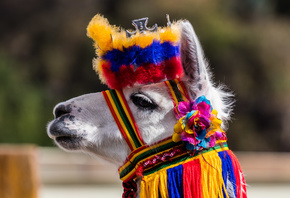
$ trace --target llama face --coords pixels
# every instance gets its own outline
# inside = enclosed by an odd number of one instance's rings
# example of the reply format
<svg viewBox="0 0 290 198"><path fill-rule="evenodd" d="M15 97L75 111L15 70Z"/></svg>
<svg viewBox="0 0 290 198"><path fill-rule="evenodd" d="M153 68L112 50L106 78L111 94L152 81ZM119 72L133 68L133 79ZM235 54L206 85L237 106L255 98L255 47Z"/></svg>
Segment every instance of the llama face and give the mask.
<svg viewBox="0 0 290 198"><path fill-rule="evenodd" d="M130 152L130 150L120 132L102 94L103 93L93 93L74 98L58 104L54 109L55 120L48 125L48 136L53 139L57 145L65 150L72 151L85 151L102 157L119 165L123 163ZM135 86L123 89L124 96L133 115L142 137L146 144L151 144L172 135L174 126L176 122L173 111L173 103L164 82L142 86ZM180 56L183 68L185 74L182 79L192 100L204 94L210 100L212 105L219 113L218 117L222 119L224 124L229 117L231 109L230 104L225 101L230 94L224 92L219 88L214 87L210 80L210 76L207 70L207 64L203 56L203 52L196 35L190 23L184 20L181 24Z"/></svg>
<svg viewBox="0 0 290 198"><path fill-rule="evenodd" d="M102 94L100 93L92 93L68 100L68 101L60 103L55 107L54 112L55 120L50 123L48 127L48 134L55 142L58 146L66 150L73 151L81 150L101 156L106 159L113 159L116 163L121 164L126 158L130 152L130 150L123 138L114 120ZM143 139L148 144L155 142L170 136L173 132L173 128L176 121L173 112L173 104L170 96L164 83L159 83L150 85L124 89L123 92L129 107L135 119Z"/></svg>
<svg viewBox="0 0 290 198"><path fill-rule="evenodd" d="M117 161L123 160L128 149L123 139L121 134L120 134L112 116L101 93L93 93L91 94L83 95L58 104L54 109L55 120L50 123L48 127L48 136L53 139L58 146L63 149L69 151L92 151L100 156L104 156L108 155L108 157ZM104 148L100 150L97 148L99 147ZM119 149L123 152L118 153Z"/></svg>

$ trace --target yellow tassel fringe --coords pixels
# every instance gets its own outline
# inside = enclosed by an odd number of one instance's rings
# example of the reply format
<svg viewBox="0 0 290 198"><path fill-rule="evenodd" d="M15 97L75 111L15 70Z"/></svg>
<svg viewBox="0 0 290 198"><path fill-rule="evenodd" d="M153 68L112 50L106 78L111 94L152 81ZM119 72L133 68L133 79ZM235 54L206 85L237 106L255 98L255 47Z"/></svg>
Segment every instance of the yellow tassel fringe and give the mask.
<svg viewBox="0 0 290 198"><path fill-rule="evenodd" d="M216 151L211 151L213 152L203 154L180 163L175 164L160 170L152 174L143 177L141 183L140 198L145 198L149 197L154 198L158 198L159 194L157 193L159 192L162 198L169 198L168 192L167 185L167 169L172 168L181 164L183 164L192 160L198 159L200 161L201 171L201 180L202 198L229 198L226 192L225 186L222 175L222 163ZM223 193L223 189L226 195L225 197Z"/></svg>

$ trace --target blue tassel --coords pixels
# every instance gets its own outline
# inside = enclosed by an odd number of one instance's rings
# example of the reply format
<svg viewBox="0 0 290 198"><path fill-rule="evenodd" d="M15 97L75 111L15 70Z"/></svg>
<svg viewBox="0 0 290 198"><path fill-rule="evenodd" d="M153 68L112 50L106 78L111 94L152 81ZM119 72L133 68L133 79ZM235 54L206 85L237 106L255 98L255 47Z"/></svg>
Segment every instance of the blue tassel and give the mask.
<svg viewBox="0 0 290 198"><path fill-rule="evenodd" d="M233 164L232 163L231 158L226 151L223 151L218 153L220 158L222 162L222 174L225 186L226 189L228 184L227 185L228 178L229 180L233 186L235 194L236 198L237 197L236 184L236 180L233 168ZM226 197L225 192L222 193L224 193L224 197Z"/></svg>
<svg viewBox="0 0 290 198"><path fill-rule="evenodd" d="M169 198L183 198L183 167L184 166L180 165L173 168L168 169L167 172L167 183Z"/></svg>

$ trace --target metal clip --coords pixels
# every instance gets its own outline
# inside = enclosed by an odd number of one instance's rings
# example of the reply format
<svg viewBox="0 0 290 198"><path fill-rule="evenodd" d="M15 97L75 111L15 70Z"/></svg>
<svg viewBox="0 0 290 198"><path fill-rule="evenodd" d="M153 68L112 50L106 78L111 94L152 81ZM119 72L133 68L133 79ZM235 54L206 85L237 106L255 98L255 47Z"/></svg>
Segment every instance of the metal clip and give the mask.
<svg viewBox="0 0 290 198"><path fill-rule="evenodd" d="M171 27L171 23L170 19L169 14L166 14L167 23L168 24L166 25Z"/></svg>
<svg viewBox="0 0 290 198"><path fill-rule="evenodd" d="M127 38L128 38L137 33L138 29L140 33L145 33L145 31L157 31L158 27L156 23L152 28L148 28L147 26L149 17L148 19L148 17L143 17L145 18L137 19L133 20L132 23L132 25L137 29L133 32L129 32L131 31L126 30L126 34Z"/></svg>

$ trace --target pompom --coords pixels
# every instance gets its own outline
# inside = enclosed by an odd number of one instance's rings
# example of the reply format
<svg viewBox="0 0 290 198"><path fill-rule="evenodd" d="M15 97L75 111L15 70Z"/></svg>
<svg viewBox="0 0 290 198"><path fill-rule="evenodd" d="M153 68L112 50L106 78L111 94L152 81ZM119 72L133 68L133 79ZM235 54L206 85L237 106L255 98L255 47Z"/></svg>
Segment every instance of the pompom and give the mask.
<svg viewBox="0 0 290 198"><path fill-rule="evenodd" d="M169 41L173 43L178 43L178 42L180 38L179 30L180 32L179 26L179 22L176 22L175 24L170 27L166 27L164 28L159 30L160 40L163 42Z"/></svg>
<svg viewBox="0 0 290 198"><path fill-rule="evenodd" d="M97 47L101 49L103 51L107 51L112 49L112 40L111 35L115 32L114 27L112 27L109 23L107 19L102 16L98 14L97 15L93 17L89 24L87 28L87 36L91 38L95 41L95 45L96 49Z"/></svg>
<svg viewBox="0 0 290 198"><path fill-rule="evenodd" d="M97 57L93 62L93 67L100 77L101 81L113 89L121 89L125 87L130 87L136 84L150 84L182 77L183 73L183 68L181 64L179 51L180 29L180 23L178 22L172 23L170 27L159 28L157 32L152 32L140 33L139 31L127 39L125 30L115 26L111 26L106 18L98 14L90 21L90 22L87 28L87 35L95 41L95 45Z"/></svg>
<svg viewBox="0 0 290 198"><path fill-rule="evenodd" d="M178 57L174 57L168 61L166 62L166 66L164 70L164 72L168 80L177 78L181 78L184 74L183 69L179 55Z"/></svg>

